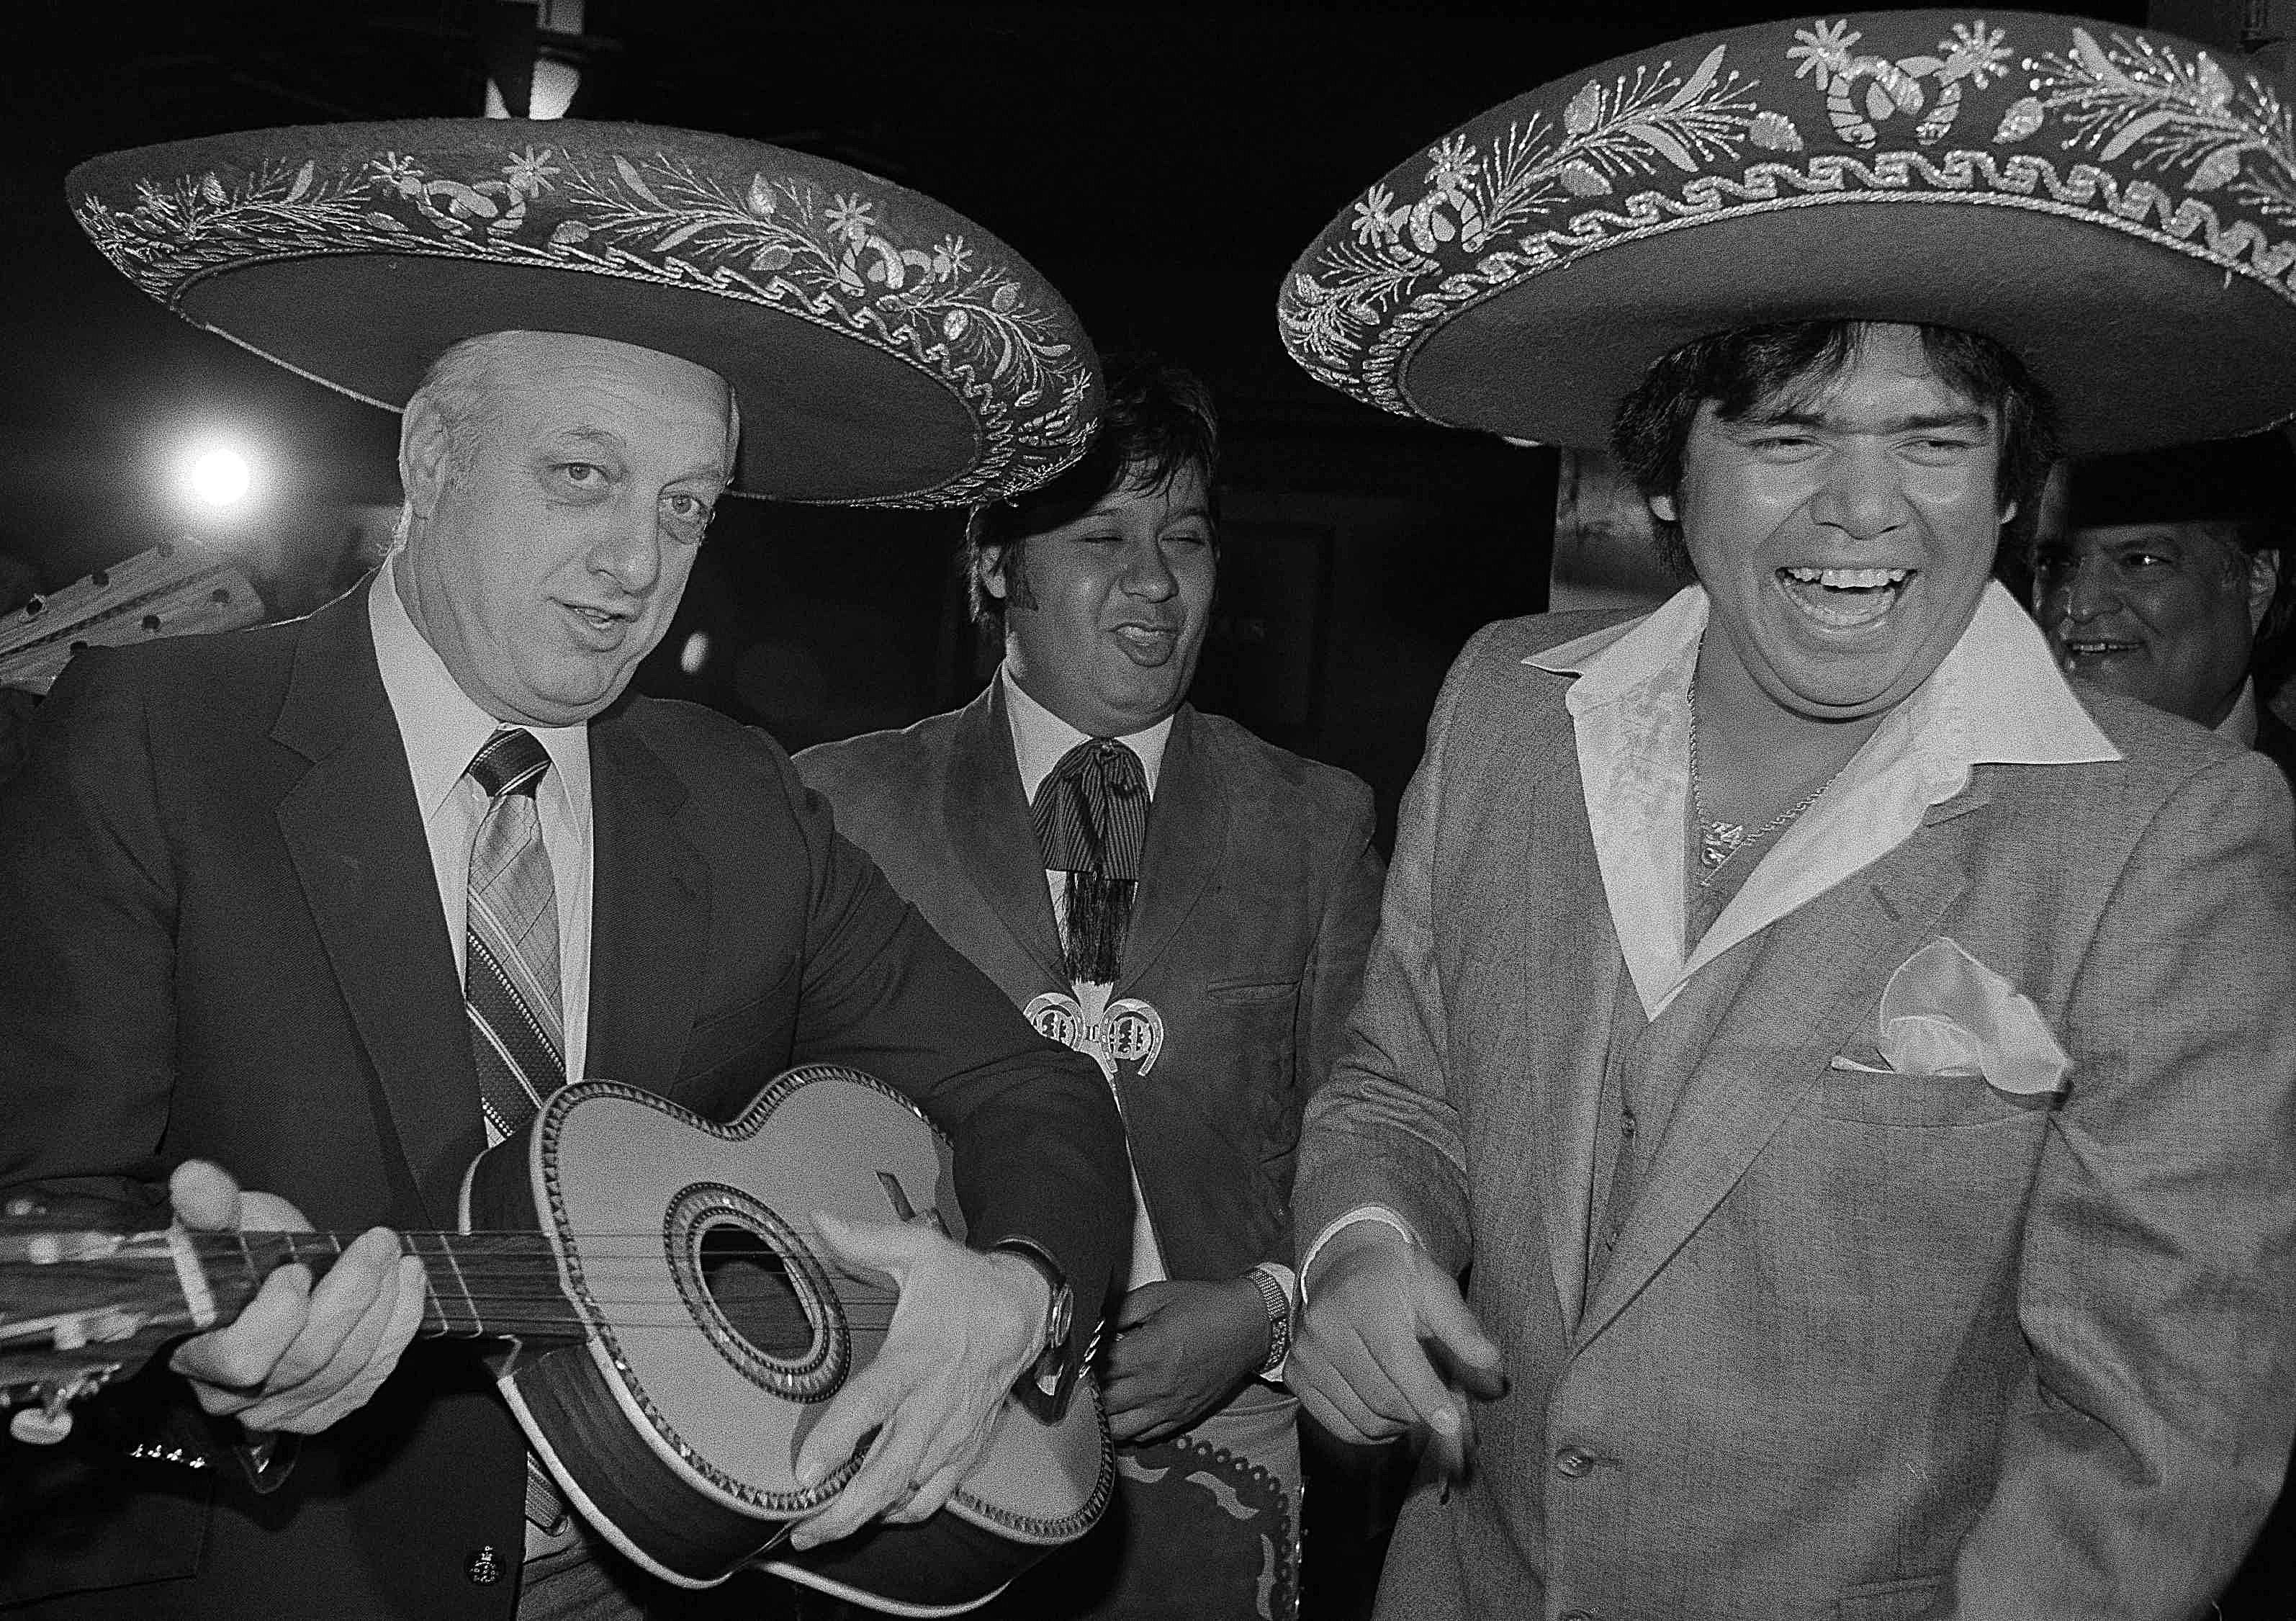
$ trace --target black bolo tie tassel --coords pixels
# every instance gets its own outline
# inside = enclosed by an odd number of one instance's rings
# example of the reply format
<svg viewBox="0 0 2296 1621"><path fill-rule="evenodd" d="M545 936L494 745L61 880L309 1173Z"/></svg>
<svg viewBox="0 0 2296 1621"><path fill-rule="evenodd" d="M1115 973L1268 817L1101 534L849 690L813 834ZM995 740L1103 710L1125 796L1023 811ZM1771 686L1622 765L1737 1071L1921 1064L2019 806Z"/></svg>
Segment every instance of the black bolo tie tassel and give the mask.
<svg viewBox="0 0 2296 1621"><path fill-rule="evenodd" d="M1067 873L1065 959L1072 981L1109 984L1118 978L1136 895L1150 802L1141 761L1128 745L1115 739L1095 739L1077 745L1065 754L1040 786L1030 806L1032 821L1045 867Z"/></svg>

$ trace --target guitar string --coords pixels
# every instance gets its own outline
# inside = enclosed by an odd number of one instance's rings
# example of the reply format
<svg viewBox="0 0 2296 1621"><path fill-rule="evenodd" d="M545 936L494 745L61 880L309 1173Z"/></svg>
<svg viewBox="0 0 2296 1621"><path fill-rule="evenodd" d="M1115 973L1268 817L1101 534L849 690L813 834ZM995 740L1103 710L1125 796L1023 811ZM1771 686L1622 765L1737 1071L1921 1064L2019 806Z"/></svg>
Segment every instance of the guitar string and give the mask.
<svg viewBox="0 0 2296 1621"><path fill-rule="evenodd" d="M585 1316L614 1329L691 1329L694 1321L691 1310L675 1310L660 1319L621 1312L674 1304L660 1287L665 1271L659 1249L649 1247L619 1255L600 1254L594 1245L582 1253L583 1295L597 1313L586 1313L569 1300L556 1275L538 1275L530 1264L490 1263L478 1257L463 1261L457 1271L457 1287L445 1288L426 1280L426 1292L437 1304L441 1320L462 1316L504 1328L569 1329ZM889 1327L899 1294L882 1287L849 1280L831 1290L849 1327L881 1330ZM62 1261L40 1264L39 1274L63 1295L75 1284L95 1286L95 1293L118 1281L119 1265ZM780 1300L735 1302L734 1310L762 1307L788 1313L792 1322L807 1321L805 1307L792 1296ZM635 1273L646 1287L636 1293L619 1293ZM548 1305L556 1311L523 1315L519 1308ZM78 1307L83 1312L106 1310L108 1304ZM70 1308L43 1316L70 1315ZM0 1343L4 1343L4 1323L0 1323Z"/></svg>
<svg viewBox="0 0 2296 1621"><path fill-rule="evenodd" d="M442 1323L459 1314L501 1331L567 1331L582 1316L616 1330L690 1329L695 1321L690 1309L656 1319L625 1312L665 1304L657 1288L627 1296L603 1287L625 1282L618 1274L632 1265L642 1269L648 1287L659 1283L664 1264L659 1232L585 1235L574 1241L592 1313L582 1312L569 1301L555 1272L560 1250L549 1236L516 1229L452 1236L463 1242L426 1249L410 1238L403 1250L422 1260L451 1259L455 1287L442 1288L436 1279L425 1281ZM865 1332L888 1329L899 1294L824 1265L843 1285L831 1287L849 1327ZM40 1263L40 1273L50 1280L103 1284L115 1281L122 1264L116 1257ZM202 1235L200 1249L252 1265L256 1250L275 1249L257 1233L217 1245L217 1235ZM319 1251L313 1259L332 1260L340 1255L341 1245L286 1244L275 1264L288 1264L298 1248ZM810 1321L794 1297L775 1304L795 1321ZM558 1309L547 1314L522 1315L518 1308L546 1304ZM545 1262L554 1269L546 1274L536 1270Z"/></svg>

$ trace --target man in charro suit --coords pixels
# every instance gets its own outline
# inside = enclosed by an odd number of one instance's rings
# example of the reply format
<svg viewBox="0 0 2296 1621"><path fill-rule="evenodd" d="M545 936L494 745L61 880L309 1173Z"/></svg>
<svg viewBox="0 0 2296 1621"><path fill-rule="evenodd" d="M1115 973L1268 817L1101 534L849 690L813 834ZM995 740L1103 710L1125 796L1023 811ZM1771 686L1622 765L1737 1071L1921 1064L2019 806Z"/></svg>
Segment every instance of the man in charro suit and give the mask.
<svg viewBox="0 0 2296 1621"><path fill-rule="evenodd" d="M0 1467L0 1602L41 1617L611 1617L663 1612L679 1598L627 1538L566 1511L567 1475L529 1452L471 1340L408 1342L427 1298L391 1229L455 1229L463 1169L567 1079L615 1079L723 1120L795 1061L841 1061L897 1086L951 1136L970 1247L918 1223L818 1225L830 1252L902 1288L882 1353L821 1407L792 1462L800 1485L818 1485L868 1443L851 1481L794 1531L800 1548L935 1514L986 1443L1010 1392L1055 1407L1075 1377L1125 1234L1120 1126L1092 1066L1046 1043L891 891L765 737L701 709L627 696L626 684L669 623L717 501L731 490L823 500L964 499L1052 473L1079 449L1095 389L1089 350L1055 294L980 233L926 200L774 148L669 130L554 125L546 155L473 120L264 132L113 155L75 174L81 223L121 267L181 312L362 399L403 407L401 544L368 582L303 621L81 655L53 689L28 766L0 804L0 1182L12 1211L74 1225L366 1230L316 1282L299 1265L273 1271L238 1320L206 1327L70 1434L29 1409ZM1038 412L858 335L823 335L846 235L817 226L828 186L889 243L967 232L1006 301L1066 345L1037 358ZM829 259L816 281L698 293L655 243L753 259L811 231ZM661 199L685 185L778 202L699 231ZM620 234L603 258L573 251L596 229ZM948 291L922 271L908 292L926 306Z"/></svg>
<svg viewBox="0 0 2296 1621"><path fill-rule="evenodd" d="M974 511L966 551L977 613L1001 635L1005 658L986 691L961 711L802 753L797 767L906 896L1046 1032L1095 1055L1123 1107L1138 1195L1130 1290L1101 1349L1103 1388L1121 1455L1119 1502L1103 1529L1024 1579L1010 1602L1025 1616L1240 1617L1289 1613L1300 1492L1293 1404L1279 1387L1293 1296L1290 1183L1301 1107L1326 1073L1374 927L1380 876L1369 790L1349 774L1296 757L1184 702L1214 598L1219 542L1212 495L1217 450L1210 396L1186 372L1145 360L1111 360L1100 441L1078 467L1027 497Z"/></svg>

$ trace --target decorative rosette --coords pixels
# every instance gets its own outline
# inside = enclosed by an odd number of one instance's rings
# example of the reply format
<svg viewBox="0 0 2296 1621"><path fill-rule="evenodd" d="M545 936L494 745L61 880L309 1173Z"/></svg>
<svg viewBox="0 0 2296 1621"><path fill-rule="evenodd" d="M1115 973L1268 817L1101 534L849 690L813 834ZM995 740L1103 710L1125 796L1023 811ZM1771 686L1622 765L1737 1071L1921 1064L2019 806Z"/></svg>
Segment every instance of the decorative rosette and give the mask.
<svg viewBox="0 0 2296 1621"><path fill-rule="evenodd" d="M1544 442L1602 444L1616 403L1658 356L1700 334L1764 322L1831 317L1926 322L1981 331L2011 346L2058 395L2071 446L2106 450L2254 431L2296 412L2296 150L2280 92L2228 53L2126 27L2038 14L1901 12L1748 26L1613 60L1496 107L1412 158L1357 199L1300 259L1279 298L1280 333L1291 355L1317 379L1381 408Z"/></svg>
<svg viewBox="0 0 2296 1621"><path fill-rule="evenodd" d="M446 119L281 128L147 147L91 160L70 176L70 201L87 236L126 276L178 315L329 386L389 409L403 406L434 357L462 338L503 329L568 331L624 341L707 365L734 385L745 422L738 491L792 500L923 506L995 499L1031 488L1075 461L1087 442L1099 403L1098 362L1072 310L1040 276L995 236L931 199L833 161L730 137L636 125Z"/></svg>

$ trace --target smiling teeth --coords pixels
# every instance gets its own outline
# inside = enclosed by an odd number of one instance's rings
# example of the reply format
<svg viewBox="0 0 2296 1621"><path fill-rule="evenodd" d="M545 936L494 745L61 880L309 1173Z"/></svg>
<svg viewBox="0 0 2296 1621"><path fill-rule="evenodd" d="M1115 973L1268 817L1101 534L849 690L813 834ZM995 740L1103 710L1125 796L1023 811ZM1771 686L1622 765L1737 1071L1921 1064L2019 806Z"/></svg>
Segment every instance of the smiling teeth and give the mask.
<svg viewBox="0 0 2296 1621"><path fill-rule="evenodd" d="M1790 567L1782 571L1799 583L1821 585L1828 588L1868 590L1903 584L1914 571L1907 569L1822 569L1804 567Z"/></svg>

